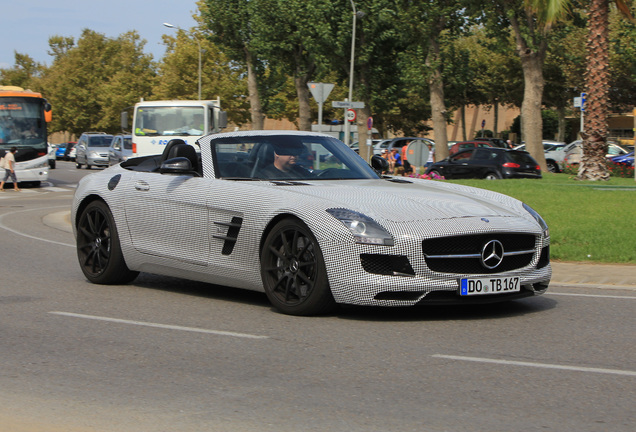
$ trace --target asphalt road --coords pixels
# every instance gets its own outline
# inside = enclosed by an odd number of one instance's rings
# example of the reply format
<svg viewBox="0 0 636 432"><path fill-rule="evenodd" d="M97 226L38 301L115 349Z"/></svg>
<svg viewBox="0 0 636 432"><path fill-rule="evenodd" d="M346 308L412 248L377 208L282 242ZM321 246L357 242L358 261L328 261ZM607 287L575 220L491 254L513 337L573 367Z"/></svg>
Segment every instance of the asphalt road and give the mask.
<svg viewBox="0 0 636 432"><path fill-rule="evenodd" d="M75 182L89 172L59 161L49 186L19 194L8 190L0 199L0 246L3 254L0 287L0 432L18 432L297 431L632 431L636 429L636 314L636 293L629 291L560 286L541 297L492 306L392 309L348 308L328 317L304 318L281 315L272 309L263 294L145 274L127 286L98 286L87 283L77 265L72 233L47 225L46 216L69 208Z"/></svg>

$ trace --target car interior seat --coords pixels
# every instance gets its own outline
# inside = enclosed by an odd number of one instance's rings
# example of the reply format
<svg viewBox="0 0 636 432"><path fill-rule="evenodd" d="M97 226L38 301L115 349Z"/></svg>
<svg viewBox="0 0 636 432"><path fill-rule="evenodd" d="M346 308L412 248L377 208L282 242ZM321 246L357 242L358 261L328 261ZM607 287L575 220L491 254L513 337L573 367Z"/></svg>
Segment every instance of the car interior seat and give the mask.
<svg viewBox="0 0 636 432"><path fill-rule="evenodd" d="M192 170L200 175L201 173L199 160L199 156L194 147L186 143L180 139L173 139L168 142L160 160L160 164L170 159L178 157L185 157L191 162Z"/></svg>
<svg viewBox="0 0 636 432"><path fill-rule="evenodd" d="M258 148L255 153L252 169L250 177L258 177L258 173L263 169L273 164L274 162L274 150L273 146L269 143L262 143Z"/></svg>

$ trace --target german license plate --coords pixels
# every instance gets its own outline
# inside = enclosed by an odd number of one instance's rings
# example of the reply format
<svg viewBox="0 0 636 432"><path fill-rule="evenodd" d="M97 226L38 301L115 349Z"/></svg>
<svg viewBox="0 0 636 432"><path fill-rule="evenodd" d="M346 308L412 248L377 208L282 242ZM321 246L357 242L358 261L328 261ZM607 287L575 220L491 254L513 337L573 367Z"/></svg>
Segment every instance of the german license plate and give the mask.
<svg viewBox="0 0 636 432"><path fill-rule="evenodd" d="M489 278L470 278L460 279L460 287L459 291L461 296L500 294L520 291L520 284L519 277L497 278Z"/></svg>

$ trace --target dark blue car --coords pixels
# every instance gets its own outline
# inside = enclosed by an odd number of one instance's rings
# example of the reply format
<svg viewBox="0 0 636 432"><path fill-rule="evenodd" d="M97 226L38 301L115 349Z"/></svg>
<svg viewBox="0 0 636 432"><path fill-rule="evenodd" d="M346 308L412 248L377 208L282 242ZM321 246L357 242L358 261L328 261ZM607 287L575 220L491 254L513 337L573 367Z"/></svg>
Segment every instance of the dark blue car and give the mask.
<svg viewBox="0 0 636 432"><path fill-rule="evenodd" d="M632 150L632 152L625 155L621 155L617 156L611 158L611 161L616 164L620 164L634 167L634 153Z"/></svg>

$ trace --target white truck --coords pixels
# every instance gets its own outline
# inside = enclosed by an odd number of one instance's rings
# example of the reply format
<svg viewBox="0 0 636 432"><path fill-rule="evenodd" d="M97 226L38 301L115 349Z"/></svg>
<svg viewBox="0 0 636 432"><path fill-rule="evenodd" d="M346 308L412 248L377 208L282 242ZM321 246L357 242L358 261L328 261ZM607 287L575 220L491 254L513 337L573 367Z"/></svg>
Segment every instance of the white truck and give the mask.
<svg viewBox="0 0 636 432"><path fill-rule="evenodd" d="M220 108L220 99L214 100L201 100L193 101L185 100L141 101L134 106L133 114L132 137L133 157L161 154L170 139L179 138L192 145L200 138L211 133L217 133L227 126L227 113ZM128 111L123 111L121 118L122 129L128 129Z"/></svg>

